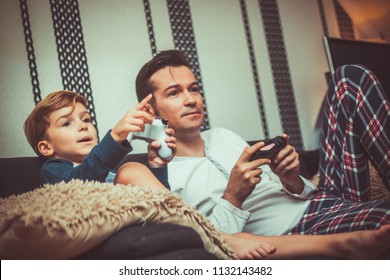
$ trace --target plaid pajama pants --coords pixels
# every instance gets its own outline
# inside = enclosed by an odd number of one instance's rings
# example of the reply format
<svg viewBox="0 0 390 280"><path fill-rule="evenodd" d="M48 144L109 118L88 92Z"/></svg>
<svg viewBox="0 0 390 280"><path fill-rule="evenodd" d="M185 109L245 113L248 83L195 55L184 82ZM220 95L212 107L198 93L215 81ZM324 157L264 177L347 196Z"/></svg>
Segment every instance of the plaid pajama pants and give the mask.
<svg viewBox="0 0 390 280"><path fill-rule="evenodd" d="M321 140L320 172L319 191L309 205L303 217L296 227L289 231L289 234L326 234L378 228L381 224L390 224L390 201L383 200L369 201L369 184L368 159L373 164L390 191L390 103L376 77L371 71L361 65L346 65L336 70L332 78L324 110L325 115Z"/></svg>

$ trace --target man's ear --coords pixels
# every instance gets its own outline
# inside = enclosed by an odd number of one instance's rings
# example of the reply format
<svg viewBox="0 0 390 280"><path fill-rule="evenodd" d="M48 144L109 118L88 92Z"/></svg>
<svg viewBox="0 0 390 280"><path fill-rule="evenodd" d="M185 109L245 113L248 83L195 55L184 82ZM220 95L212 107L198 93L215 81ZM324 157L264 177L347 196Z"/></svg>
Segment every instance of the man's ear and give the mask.
<svg viewBox="0 0 390 280"><path fill-rule="evenodd" d="M38 142L38 149L41 154L46 157L48 157L53 156L54 152L53 148L51 146L48 141L44 140Z"/></svg>

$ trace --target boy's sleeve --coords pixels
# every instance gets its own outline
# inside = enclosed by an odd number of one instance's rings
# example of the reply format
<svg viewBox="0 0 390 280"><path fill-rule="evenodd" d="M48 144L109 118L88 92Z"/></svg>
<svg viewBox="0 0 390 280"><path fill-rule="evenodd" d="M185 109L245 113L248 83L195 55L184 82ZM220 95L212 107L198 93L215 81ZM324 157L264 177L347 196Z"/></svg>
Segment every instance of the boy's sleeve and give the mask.
<svg viewBox="0 0 390 280"><path fill-rule="evenodd" d="M67 182L73 179L79 179L83 180L104 182L110 170L114 169L124 157L125 155L129 153L132 149L128 142L118 144L108 132L98 145L94 147L81 164L76 166L71 162L61 159L51 159L45 162L42 168L41 175L41 184L49 183L50 184L57 183L63 181Z"/></svg>

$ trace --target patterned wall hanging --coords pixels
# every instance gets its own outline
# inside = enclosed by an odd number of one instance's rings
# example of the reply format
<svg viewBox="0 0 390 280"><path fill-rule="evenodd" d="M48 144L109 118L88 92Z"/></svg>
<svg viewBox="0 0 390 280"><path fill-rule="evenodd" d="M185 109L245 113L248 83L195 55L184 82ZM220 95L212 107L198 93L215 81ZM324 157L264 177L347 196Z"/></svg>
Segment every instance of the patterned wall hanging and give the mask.
<svg viewBox="0 0 390 280"><path fill-rule="evenodd" d="M149 0L143 0L145 16L146 20L149 38L151 48L152 56L155 56L157 53L157 49L153 26L152 17Z"/></svg>
<svg viewBox="0 0 390 280"><path fill-rule="evenodd" d="M269 138L269 132L266 117L264 106L263 98L260 85L260 81L258 72L256 59L251 32L248 16L246 3L245 0L240 0L240 5L241 11L245 32L248 49L250 58L251 66L255 87L258 104L261 120L264 136L265 138Z"/></svg>
<svg viewBox="0 0 390 280"><path fill-rule="evenodd" d="M88 108L91 115L92 122L97 129L96 113L95 113L91 85L88 68L80 15L79 8L77 0L50 0L50 4L58 54L62 81L64 89L78 92L85 96L88 101Z"/></svg>
<svg viewBox="0 0 390 280"><path fill-rule="evenodd" d="M303 144L299 120L291 78L282 29L277 1L275 0L258 0L261 16L263 23L267 47L269 55L277 99L282 125L283 131L289 135L291 142L299 152L303 150Z"/></svg>
<svg viewBox="0 0 390 280"><path fill-rule="evenodd" d="M33 94L35 104L42 100L41 93L39 85L38 73L37 68L33 43L32 34L29 17L28 9L27 0L20 0L20 7L24 34L27 54L28 61Z"/></svg>
<svg viewBox="0 0 390 280"><path fill-rule="evenodd" d="M352 20L342 7L337 0L334 0L334 5L336 13L337 21L340 34L341 38L354 40L356 38L353 24Z"/></svg>
<svg viewBox="0 0 390 280"><path fill-rule="evenodd" d="M317 1L320 15L322 27L323 32L324 36L326 36L328 37L329 35L327 23L325 11L323 3L323 0L319 0Z"/></svg>
<svg viewBox="0 0 390 280"><path fill-rule="evenodd" d="M210 128L209 122L209 118L207 112L206 102L204 93L204 89L202 83L201 75L196 46L195 36L193 28L190 6L188 0L167 0L167 4L168 8L171 26L175 49L182 51L186 55L190 62L195 75L200 85L202 97L203 97L204 103L205 120L201 129L205 130Z"/></svg>

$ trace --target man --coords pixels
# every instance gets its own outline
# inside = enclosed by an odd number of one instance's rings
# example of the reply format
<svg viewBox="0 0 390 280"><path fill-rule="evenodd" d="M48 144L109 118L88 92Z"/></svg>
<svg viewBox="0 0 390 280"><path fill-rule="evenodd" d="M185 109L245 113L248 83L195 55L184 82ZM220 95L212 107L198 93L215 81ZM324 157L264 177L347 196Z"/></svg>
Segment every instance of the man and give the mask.
<svg viewBox="0 0 390 280"><path fill-rule="evenodd" d="M390 179L390 138L389 101L384 98L381 88L369 70L358 66L347 66L337 71L333 78L334 86L331 86L325 111L328 122L324 124L324 134L322 139L321 164L321 180L318 188L305 179L299 176L300 166L298 154L288 142L288 135L283 135L288 144L272 160L264 159L249 161L250 156L265 145L262 141L248 148L246 142L233 132L220 128L215 128L201 133L200 128L204 119L203 103L198 82L183 54L178 51L171 50L160 53L142 67L137 77L136 88L138 99L141 100L150 93L154 95L149 110L158 117L168 119L169 125L175 131L177 150L176 156L168 166L169 180L172 191L180 194L188 203L193 205L204 214L221 230L228 233L249 232L258 235L276 235L292 233L311 234L326 234L378 228L382 225L390 223L390 201L368 201L367 156L386 180ZM375 125L375 131L371 131L364 123Z"/></svg>

